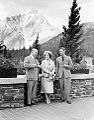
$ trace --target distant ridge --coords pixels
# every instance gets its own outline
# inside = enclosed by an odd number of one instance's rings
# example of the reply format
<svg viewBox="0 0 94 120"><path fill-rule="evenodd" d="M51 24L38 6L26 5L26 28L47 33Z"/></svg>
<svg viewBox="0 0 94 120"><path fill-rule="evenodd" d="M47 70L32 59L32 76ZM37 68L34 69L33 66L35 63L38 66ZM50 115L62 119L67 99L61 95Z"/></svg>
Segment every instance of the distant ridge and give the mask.
<svg viewBox="0 0 94 120"><path fill-rule="evenodd" d="M83 23L82 26L83 24L82 30L83 34L81 38L79 39L85 39L85 40L82 45L83 45L83 51L85 55L90 56L94 56L94 23L92 22L88 22L90 23ZM62 33L59 34L48 41L42 44L42 48L44 51L47 50L51 50L54 54L57 53L58 48L60 39L62 37Z"/></svg>

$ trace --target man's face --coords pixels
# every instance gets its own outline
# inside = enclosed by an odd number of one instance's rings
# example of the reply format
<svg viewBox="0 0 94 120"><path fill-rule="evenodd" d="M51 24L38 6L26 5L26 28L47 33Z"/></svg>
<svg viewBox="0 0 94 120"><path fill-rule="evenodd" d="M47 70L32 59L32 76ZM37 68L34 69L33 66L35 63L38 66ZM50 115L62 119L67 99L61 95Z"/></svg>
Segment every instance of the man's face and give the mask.
<svg viewBox="0 0 94 120"><path fill-rule="evenodd" d="M36 58L38 54L38 50L37 49L33 49L32 52L32 56L33 54L34 58Z"/></svg>
<svg viewBox="0 0 94 120"><path fill-rule="evenodd" d="M59 52L60 56L64 55L65 54L65 50L64 49L60 49Z"/></svg>

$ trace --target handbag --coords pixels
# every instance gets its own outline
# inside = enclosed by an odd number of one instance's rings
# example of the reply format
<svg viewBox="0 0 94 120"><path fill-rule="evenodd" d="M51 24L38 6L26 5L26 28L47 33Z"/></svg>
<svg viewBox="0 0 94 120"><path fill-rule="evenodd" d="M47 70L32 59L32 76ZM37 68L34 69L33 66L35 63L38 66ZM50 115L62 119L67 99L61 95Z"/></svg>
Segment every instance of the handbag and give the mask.
<svg viewBox="0 0 94 120"><path fill-rule="evenodd" d="M44 77L49 79L47 81L51 82L49 81L54 81L55 79L56 74L49 75L51 74L47 73L44 71L42 74L43 78Z"/></svg>
<svg viewBox="0 0 94 120"><path fill-rule="evenodd" d="M49 76L49 81L55 81L55 78L56 74L52 74L54 75Z"/></svg>
<svg viewBox="0 0 94 120"><path fill-rule="evenodd" d="M48 78L49 78L49 74L48 73L44 73L43 71L42 76Z"/></svg>

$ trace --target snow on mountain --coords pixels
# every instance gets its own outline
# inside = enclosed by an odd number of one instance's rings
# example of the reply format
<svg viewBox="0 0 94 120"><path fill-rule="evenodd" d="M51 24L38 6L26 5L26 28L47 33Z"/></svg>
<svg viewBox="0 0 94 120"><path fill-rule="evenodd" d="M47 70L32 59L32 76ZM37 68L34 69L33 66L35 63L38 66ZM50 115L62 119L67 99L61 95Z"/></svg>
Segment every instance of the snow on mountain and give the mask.
<svg viewBox="0 0 94 120"><path fill-rule="evenodd" d="M46 18L44 18L44 16L37 12L39 11L35 10L32 10L34 11L31 11L27 13L21 15L21 14L9 17L8 16L4 22L3 20L4 27L1 27L2 25L0 24L0 31L4 30L3 31L3 38L5 43L7 47L7 48L12 49L17 49L21 48L25 46L27 49L31 44L32 46L32 44L36 38L37 34L39 34L39 40L40 44L41 44L47 41L57 35L61 32L60 30L50 25Z"/></svg>
<svg viewBox="0 0 94 120"><path fill-rule="evenodd" d="M32 15L32 12L27 13L29 14L24 15L24 24L23 22L24 26L24 37L26 41L25 40L27 47L31 44L32 44L32 43L36 38L36 37L39 32L39 37L40 43L43 43L51 38L55 36L59 33L61 32L56 28L55 28L49 24L49 22L40 14L36 12Z"/></svg>

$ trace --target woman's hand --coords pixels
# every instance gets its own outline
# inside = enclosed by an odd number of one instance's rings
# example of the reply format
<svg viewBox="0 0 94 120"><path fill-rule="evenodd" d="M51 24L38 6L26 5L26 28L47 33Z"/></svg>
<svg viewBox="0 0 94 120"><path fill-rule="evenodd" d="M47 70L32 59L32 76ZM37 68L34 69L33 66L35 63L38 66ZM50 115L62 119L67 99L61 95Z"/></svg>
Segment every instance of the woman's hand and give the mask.
<svg viewBox="0 0 94 120"><path fill-rule="evenodd" d="M51 71L49 75L50 77L54 76L54 73L52 72Z"/></svg>
<svg viewBox="0 0 94 120"><path fill-rule="evenodd" d="M54 74L51 72L48 74L52 76Z"/></svg>

